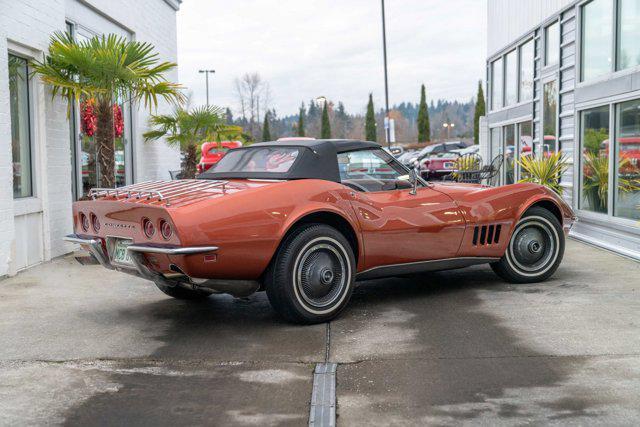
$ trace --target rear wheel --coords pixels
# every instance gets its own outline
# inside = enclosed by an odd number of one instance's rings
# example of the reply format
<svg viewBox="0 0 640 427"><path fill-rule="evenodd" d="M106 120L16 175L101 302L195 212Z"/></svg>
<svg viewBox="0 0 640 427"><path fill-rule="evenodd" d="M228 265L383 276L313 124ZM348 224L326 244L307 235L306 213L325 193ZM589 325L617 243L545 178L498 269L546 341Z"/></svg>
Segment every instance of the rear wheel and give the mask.
<svg viewBox="0 0 640 427"><path fill-rule="evenodd" d="M530 283L543 281L550 277L557 269L563 257L565 243L565 239L561 225L556 217L548 210L538 207L533 207L527 211L517 224L513 232L504 256L498 262L490 264L494 272L507 281L515 283Z"/></svg>
<svg viewBox="0 0 640 427"><path fill-rule="evenodd" d="M330 320L337 316L347 304L351 296L355 279L355 258L349 242L338 230L323 224L310 224L299 227L284 240L268 273L265 285L267 295L272 306L284 318L295 323L318 323Z"/></svg>
<svg viewBox="0 0 640 427"><path fill-rule="evenodd" d="M195 300L204 299L211 295L211 293L205 291L188 289L179 285L171 287L159 282L154 282L161 291L167 295L177 299L188 300Z"/></svg>

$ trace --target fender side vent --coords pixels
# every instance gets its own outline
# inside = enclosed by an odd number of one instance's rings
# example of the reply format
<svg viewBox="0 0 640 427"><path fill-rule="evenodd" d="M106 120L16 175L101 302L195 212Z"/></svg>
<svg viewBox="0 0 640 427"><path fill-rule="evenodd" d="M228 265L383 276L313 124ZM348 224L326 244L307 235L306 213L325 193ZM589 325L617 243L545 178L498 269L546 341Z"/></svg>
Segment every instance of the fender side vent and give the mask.
<svg viewBox="0 0 640 427"><path fill-rule="evenodd" d="M486 245L495 244L499 242L500 235L501 231L501 225L496 225L492 224L492 225L475 226L473 234L472 243L475 246L479 245L483 246Z"/></svg>

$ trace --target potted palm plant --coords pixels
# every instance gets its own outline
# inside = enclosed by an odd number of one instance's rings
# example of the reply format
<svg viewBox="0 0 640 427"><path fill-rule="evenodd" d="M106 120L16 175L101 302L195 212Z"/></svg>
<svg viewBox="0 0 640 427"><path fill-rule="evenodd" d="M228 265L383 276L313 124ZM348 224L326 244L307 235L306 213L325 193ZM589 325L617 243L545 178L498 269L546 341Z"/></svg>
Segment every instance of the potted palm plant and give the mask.
<svg viewBox="0 0 640 427"><path fill-rule="evenodd" d="M115 140L118 127L114 125L114 106L122 102L143 102L144 106L150 109L158 107L158 97L177 105L184 100L180 85L167 81L165 74L177 65L172 62L161 62L152 44L130 40L113 34L98 36L82 41L77 41L67 33L57 32L52 36L48 50L41 61L33 61L32 68L43 82L51 87L53 97L60 96L66 99L70 110L74 103L84 100L91 100L95 114L95 137L97 148L97 159L100 170L100 187L115 187Z"/></svg>
<svg viewBox="0 0 640 427"><path fill-rule="evenodd" d="M533 182L547 187L561 195L562 193L562 188L560 185L560 178L567 169L569 164L561 152L557 152L541 158L533 156L523 156L518 162L521 168L523 177L519 182Z"/></svg>
<svg viewBox="0 0 640 427"><path fill-rule="evenodd" d="M146 141L151 141L165 138L168 144L177 147L181 150L183 157L181 169L181 177L187 179L195 177L198 160L198 152L201 143L209 141L220 141L224 139L240 137L242 133L242 127L227 124L224 110L213 106L188 109L179 108L169 115L152 115L149 122L151 130L143 134Z"/></svg>

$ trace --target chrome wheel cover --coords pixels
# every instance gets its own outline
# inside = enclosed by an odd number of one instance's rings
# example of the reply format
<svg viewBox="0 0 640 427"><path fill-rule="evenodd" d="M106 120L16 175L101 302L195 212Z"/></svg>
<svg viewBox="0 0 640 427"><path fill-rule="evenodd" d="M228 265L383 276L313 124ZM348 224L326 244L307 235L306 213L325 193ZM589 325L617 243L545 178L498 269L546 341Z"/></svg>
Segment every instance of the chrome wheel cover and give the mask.
<svg viewBox="0 0 640 427"><path fill-rule="evenodd" d="M546 218L537 217L526 217L518 224L512 235L507 252L507 259L513 268L517 270L523 275L532 276L543 275L555 262L559 252L559 237L556 229Z"/></svg>
<svg viewBox="0 0 640 427"><path fill-rule="evenodd" d="M351 266L346 250L338 241L328 237L320 237L306 244L297 256L294 266L293 275L295 295L300 303L307 310L315 314L323 314L329 312L341 303L346 294L346 290L351 279Z"/></svg>

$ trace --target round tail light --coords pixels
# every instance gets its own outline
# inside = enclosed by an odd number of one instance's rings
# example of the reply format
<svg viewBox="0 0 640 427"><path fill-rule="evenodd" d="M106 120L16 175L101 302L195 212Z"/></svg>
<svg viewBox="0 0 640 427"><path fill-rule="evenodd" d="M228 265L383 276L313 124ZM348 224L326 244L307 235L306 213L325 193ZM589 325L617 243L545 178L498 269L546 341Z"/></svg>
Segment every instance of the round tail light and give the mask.
<svg viewBox="0 0 640 427"><path fill-rule="evenodd" d="M152 238L155 233L155 227L152 221L147 218L145 218L142 223L143 227L144 234L145 234L147 238Z"/></svg>
<svg viewBox="0 0 640 427"><path fill-rule="evenodd" d="M98 218L95 214L91 214L91 221L93 229L96 233L99 232L100 228L100 222Z"/></svg>
<svg viewBox="0 0 640 427"><path fill-rule="evenodd" d="M86 232L89 230L90 222L88 218L84 213L80 213L79 216L81 226L82 230Z"/></svg>
<svg viewBox="0 0 640 427"><path fill-rule="evenodd" d="M160 224L160 231L162 236L165 240L169 240L171 237L173 232L172 229L171 225L166 221L161 219Z"/></svg>

